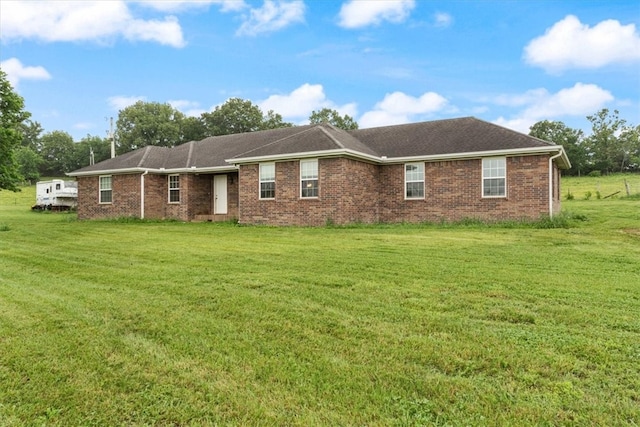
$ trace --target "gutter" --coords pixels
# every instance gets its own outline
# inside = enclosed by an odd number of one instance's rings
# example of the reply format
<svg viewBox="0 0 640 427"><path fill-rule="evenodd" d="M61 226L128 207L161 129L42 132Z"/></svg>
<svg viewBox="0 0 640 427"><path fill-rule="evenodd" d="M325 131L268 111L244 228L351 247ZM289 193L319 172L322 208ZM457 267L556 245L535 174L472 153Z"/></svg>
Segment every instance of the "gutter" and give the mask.
<svg viewBox="0 0 640 427"><path fill-rule="evenodd" d="M473 159L494 156L511 156L523 154L547 154L555 152L559 149L561 154L563 153L561 146L555 146L551 145L542 147L532 147L486 151L467 152L457 153L448 153L432 155L410 156L398 157L376 156L370 155L349 149L339 149L308 152L302 152L250 157L225 159L225 161L232 164L255 163L270 161L287 160L295 160L305 158L347 156L373 162L377 164L391 164L424 161L424 162L469 159Z"/></svg>
<svg viewBox="0 0 640 427"><path fill-rule="evenodd" d="M141 193L140 210L140 218L143 219L145 218L145 193L144 189L145 179L145 175L147 175L149 171L145 169L145 172L141 174L140 181L141 188L140 195Z"/></svg>
<svg viewBox="0 0 640 427"><path fill-rule="evenodd" d="M549 216L553 218L553 160L563 155L563 150L560 150L557 154L549 158L549 177L548 181L549 191Z"/></svg>
<svg viewBox="0 0 640 427"><path fill-rule="evenodd" d="M111 174L128 174L145 173L145 172L157 174L193 173L229 172L237 171L237 167L233 165L223 166L197 168L195 167L185 168L173 168L169 169L161 168L157 169L153 168L133 167L129 168L115 169L95 170L82 172L71 172L65 174L68 176L74 177L83 176L109 175Z"/></svg>

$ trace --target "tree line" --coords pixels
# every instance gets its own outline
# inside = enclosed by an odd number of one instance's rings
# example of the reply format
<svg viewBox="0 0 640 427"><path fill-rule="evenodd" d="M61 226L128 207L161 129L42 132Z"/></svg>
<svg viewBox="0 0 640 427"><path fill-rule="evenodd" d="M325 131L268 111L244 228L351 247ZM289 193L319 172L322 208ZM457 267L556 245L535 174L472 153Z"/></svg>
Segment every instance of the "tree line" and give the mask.
<svg viewBox="0 0 640 427"><path fill-rule="evenodd" d="M628 124L626 120L620 118L617 110L602 109L596 113L586 117L591 124L591 134L586 136L582 130L570 128L560 121L550 121L546 120L535 123L530 129L529 135L563 146L572 165L566 173L570 175L601 174L608 174L614 172L640 172L640 125L634 126Z"/></svg>
<svg viewBox="0 0 640 427"><path fill-rule="evenodd" d="M45 133L39 122L31 120L31 114L24 110L24 99L13 90L4 72L0 69L0 189L17 190L20 183L26 181L37 181L42 176L61 176L66 173L109 158L111 153L110 138L89 135L76 142L68 132L56 130ZM117 155L149 145L172 147L191 141L201 140L207 137L295 126L284 121L281 115L271 110L265 113L250 101L232 97L223 104L197 117L187 116L167 103L147 102L140 101L119 111L114 136ZM573 129L558 121L540 121L530 128L530 135L563 146L572 164L569 175L625 171L640 172L640 126L631 126L614 110L603 109L587 118L592 124L592 133L586 137L582 130ZM341 115L335 110L324 108L309 115L309 124L328 123L346 130L358 129L358 123L348 115Z"/></svg>

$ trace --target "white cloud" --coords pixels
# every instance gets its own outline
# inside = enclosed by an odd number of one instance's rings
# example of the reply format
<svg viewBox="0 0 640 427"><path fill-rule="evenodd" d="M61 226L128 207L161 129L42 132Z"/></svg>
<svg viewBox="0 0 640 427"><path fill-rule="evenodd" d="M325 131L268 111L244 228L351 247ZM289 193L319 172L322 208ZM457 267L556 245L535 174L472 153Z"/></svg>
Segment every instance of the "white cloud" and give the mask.
<svg viewBox="0 0 640 427"><path fill-rule="evenodd" d="M146 96L112 96L107 99L109 106L113 109L118 111L123 109L134 104L139 101L146 101Z"/></svg>
<svg viewBox="0 0 640 427"><path fill-rule="evenodd" d="M248 15L243 18L244 21L236 33L236 35L255 36L262 33L274 32L288 26L293 23L304 22L305 5L302 0L297 0L289 2L281 1L275 2L271 0L266 0L261 8L255 8L250 10Z"/></svg>
<svg viewBox="0 0 640 427"><path fill-rule="evenodd" d="M640 60L640 37L634 24L622 25L616 20L605 20L592 27L581 23L578 18L573 15L569 15L548 29L545 34L532 40L524 49L524 58L527 63L540 67L551 73L573 68L598 68L614 63L628 63Z"/></svg>
<svg viewBox="0 0 640 427"><path fill-rule="evenodd" d="M156 0L152 1L148 0L138 2L142 5L163 12L179 12L190 9L201 8L206 8L211 5L220 5L220 9L222 12L235 11L241 10L247 7L246 3L242 0Z"/></svg>
<svg viewBox="0 0 640 427"><path fill-rule="evenodd" d="M449 27L453 22L453 18L450 14L441 12L439 12L435 14L434 18L436 27L443 28Z"/></svg>
<svg viewBox="0 0 640 427"><path fill-rule="evenodd" d="M342 5L339 15L339 25L345 28L359 28L371 25L378 25L385 21L396 23L400 23L405 21L409 17L410 13L415 6L415 0L352 0Z"/></svg>
<svg viewBox="0 0 640 427"><path fill-rule="evenodd" d="M41 66L25 66L16 58L11 58L0 62L0 67L7 75L7 79L14 89L18 86L20 80L47 80L51 79L51 76L45 68Z"/></svg>
<svg viewBox="0 0 640 427"><path fill-rule="evenodd" d="M414 97L401 92L395 92L390 94L385 95L384 99L376 104L373 110L366 113L360 118L359 123L362 128L408 123L441 110L448 105L448 100L441 95L434 92L427 92L419 97Z"/></svg>
<svg viewBox="0 0 640 427"><path fill-rule="evenodd" d="M322 85L319 84L313 85L306 83L286 95L273 95L257 104L264 113L271 110L282 115L287 120L299 121L306 120L314 110L316 111L324 108L328 108L336 110L342 115L346 114L354 117L357 113L357 104L351 103L339 106L327 99Z"/></svg>
<svg viewBox="0 0 640 427"><path fill-rule="evenodd" d="M3 41L34 39L47 42L66 41L92 41L101 43L110 42L119 36L132 41L151 41L175 47L183 47L185 43L180 25L175 17L169 16L161 20L147 20L134 18L125 1L11 1L2 3L0 18L1 36Z"/></svg>
<svg viewBox="0 0 640 427"><path fill-rule="evenodd" d="M194 101L184 100L170 100L166 102L171 105L175 109L180 111L186 115L192 117L199 117L203 113L207 112L207 110L201 108L199 103Z"/></svg>
<svg viewBox="0 0 640 427"><path fill-rule="evenodd" d="M599 110L615 99L611 93L593 84L576 83L573 87L562 89L554 94L550 94L546 89L536 89L528 92L524 95L503 95L497 98L497 104L501 105L502 100L510 98L517 99L527 99L527 107L513 118L509 119L500 117L494 122L521 132L528 133L530 126L541 120L553 120L565 116L585 116Z"/></svg>

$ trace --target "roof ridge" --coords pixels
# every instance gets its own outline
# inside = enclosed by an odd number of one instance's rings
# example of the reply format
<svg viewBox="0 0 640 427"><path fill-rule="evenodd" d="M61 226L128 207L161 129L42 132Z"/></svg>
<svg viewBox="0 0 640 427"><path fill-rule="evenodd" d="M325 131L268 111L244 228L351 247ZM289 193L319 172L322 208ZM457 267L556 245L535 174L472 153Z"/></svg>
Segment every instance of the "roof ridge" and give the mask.
<svg viewBox="0 0 640 427"><path fill-rule="evenodd" d="M333 130L337 130L337 128L336 128L330 124L326 123L324 123L317 126L318 127L319 127L324 134L330 138L333 142L337 144L340 148L345 149L345 146L336 138L332 135L325 129L324 125L326 125L330 126Z"/></svg>
<svg viewBox="0 0 640 427"><path fill-rule="evenodd" d="M191 166L191 162L192 156L194 149L194 141L190 141L188 142L189 146L189 150L188 152L187 161L185 167L189 167Z"/></svg>
<svg viewBox="0 0 640 427"><path fill-rule="evenodd" d="M273 141L267 144L262 145L253 148L242 153L236 154L233 158L239 157L241 156L265 147L268 147L296 136L310 131L316 128L319 125L316 125L291 134L279 139Z"/></svg>
<svg viewBox="0 0 640 427"><path fill-rule="evenodd" d="M143 167L143 164L146 159L148 155L151 150L151 146L150 145L146 145L145 148L143 155L138 163L137 167Z"/></svg>

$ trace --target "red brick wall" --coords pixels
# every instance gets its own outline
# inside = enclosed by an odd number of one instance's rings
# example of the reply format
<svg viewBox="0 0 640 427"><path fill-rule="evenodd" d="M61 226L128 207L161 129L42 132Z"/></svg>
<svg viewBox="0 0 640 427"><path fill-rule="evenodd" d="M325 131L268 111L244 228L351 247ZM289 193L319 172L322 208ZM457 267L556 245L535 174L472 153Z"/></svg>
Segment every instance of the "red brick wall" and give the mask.
<svg viewBox="0 0 640 427"><path fill-rule="evenodd" d="M300 182L299 161L276 162L276 198L271 200L259 200L259 164L242 165L240 169L240 212L239 219L240 223L279 225L323 225L327 223L375 222L377 218L378 166L343 158L332 158L328 159L319 159L319 198L300 198Z"/></svg>
<svg viewBox="0 0 640 427"><path fill-rule="evenodd" d="M432 162L425 163L425 198L421 200L404 200L404 164L379 166L343 158L319 159L319 197L315 199L300 199L299 194L299 161L280 162L276 163L276 199L259 201L258 164L242 165L240 171L240 213L239 218L241 223L278 225L322 225L328 222L339 224L358 222L424 222L455 221L468 218L487 220L536 219L549 213L548 196L548 156L507 157L507 196L503 198L482 198L482 163L481 159ZM559 210L559 197L553 208Z"/></svg>
<svg viewBox="0 0 640 427"><path fill-rule="evenodd" d="M133 174L131 175L112 175L112 203L104 204L99 203L99 176L83 177L78 177L78 219L85 219L128 217L140 215L140 174Z"/></svg>
<svg viewBox="0 0 640 427"><path fill-rule="evenodd" d="M237 173L228 173L228 215L216 216L215 220L238 218L241 223L279 225L323 225L327 223L422 222L454 221L469 218L488 220L536 219L549 213L548 154L507 158L507 196L503 198L482 198L482 163L480 159L433 162L425 162L425 198L421 200L404 200L404 164L381 166L344 158L319 159L319 198L303 200L300 196L299 161L276 162L276 197L272 200L259 200L258 164L240 166L240 179ZM196 215L212 215L213 174L183 174L180 179L181 201L177 204L168 203L167 175L146 174L145 179L145 218L173 218L186 221L193 220ZM112 217L140 216L140 174L112 176L113 204L98 204L98 177L78 177L78 217L82 219ZM553 211L560 212L559 169L553 166Z"/></svg>
<svg viewBox="0 0 640 427"><path fill-rule="evenodd" d="M180 174L180 203L168 203L168 180L167 175L154 174L145 174L144 179L144 217L150 219L176 219L186 221L193 220L196 215L210 215L212 211L211 199L213 175L205 174L201 175L185 174ZM98 176L78 177L78 218L83 219L130 217L141 217L140 193L141 183L141 174L132 174L128 175L112 175L112 204L100 204L98 196ZM237 173L229 173L228 178L228 215L221 219L237 218L238 212L238 184Z"/></svg>
<svg viewBox="0 0 640 427"><path fill-rule="evenodd" d="M385 222L423 222L456 221L468 218L487 220L536 219L549 212L548 201L548 156L507 157L507 196L503 198L482 198L482 163L480 159L433 162L425 163L425 200L404 200L404 164L383 166L381 181L381 210L380 221Z"/></svg>

